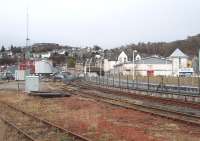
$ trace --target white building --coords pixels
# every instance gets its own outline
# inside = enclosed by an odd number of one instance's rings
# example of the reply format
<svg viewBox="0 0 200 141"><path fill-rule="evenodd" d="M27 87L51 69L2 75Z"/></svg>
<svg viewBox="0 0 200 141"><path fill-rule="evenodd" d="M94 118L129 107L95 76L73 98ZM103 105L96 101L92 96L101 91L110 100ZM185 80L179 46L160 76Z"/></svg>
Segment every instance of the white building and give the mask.
<svg viewBox="0 0 200 141"><path fill-rule="evenodd" d="M123 64L127 62L128 62L128 57L124 51L122 51L119 55L117 59L118 60L114 60L104 59L104 72L108 72L114 69L114 66L118 64Z"/></svg>
<svg viewBox="0 0 200 141"><path fill-rule="evenodd" d="M123 50L118 57L116 64L120 64L128 62L128 57Z"/></svg>
<svg viewBox="0 0 200 141"><path fill-rule="evenodd" d="M140 75L144 76L148 75L155 76L161 76L159 75L166 76L172 75L174 76L185 75L189 75L193 74L193 70L192 68L188 68L188 56L181 51L180 49L176 49L168 58L163 58L158 56L154 56L142 58L139 54L136 55L134 59L134 63L133 65L133 61L128 61L128 57L123 50L122 52L121 52L116 61L110 61L107 59L104 60L104 71L107 72L116 73L114 74L119 73L123 75L132 75L134 70L136 75Z"/></svg>
<svg viewBox="0 0 200 141"><path fill-rule="evenodd" d="M164 58L153 56L149 57L143 58L139 60L135 60L133 66L133 62L129 62L121 64L119 64L115 65L114 69L115 69L114 73L120 73L124 75L132 75L133 71L133 67L135 67L134 70L136 75L140 75L145 76L149 75L152 76L159 76L163 75L167 76L172 75L172 61L169 60Z"/></svg>
<svg viewBox="0 0 200 141"><path fill-rule="evenodd" d="M179 75L179 72L183 69L187 68L188 60L188 56L181 51L181 50L177 48L169 57L170 60L172 60L173 74L174 75Z"/></svg>
<svg viewBox="0 0 200 141"><path fill-rule="evenodd" d="M49 51L47 52L35 53L31 54L33 55L33 58L44 58L42 59L46 58L49 58L51 55L51 51Z"/></svg>

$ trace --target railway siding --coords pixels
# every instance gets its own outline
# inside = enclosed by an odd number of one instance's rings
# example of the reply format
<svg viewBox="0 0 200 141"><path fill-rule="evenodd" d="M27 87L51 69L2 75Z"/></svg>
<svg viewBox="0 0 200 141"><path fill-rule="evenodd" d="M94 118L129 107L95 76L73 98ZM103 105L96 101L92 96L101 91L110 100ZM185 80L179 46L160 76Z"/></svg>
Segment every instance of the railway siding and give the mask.
<svg viewBox="0 0 200 141"><path fill-rule="evenodd" d="M27 138L32 141L40 141L38 140L47 141L60 141L62 138L66 140L73 141L89 141L89 139L82 137L82 136L69 131L50 122L48 121L35 116L13 106L7 103L0 101L1 109L0 107L1 113L1 117L0 117L5 123L19 131L22 134Z"/></svg>

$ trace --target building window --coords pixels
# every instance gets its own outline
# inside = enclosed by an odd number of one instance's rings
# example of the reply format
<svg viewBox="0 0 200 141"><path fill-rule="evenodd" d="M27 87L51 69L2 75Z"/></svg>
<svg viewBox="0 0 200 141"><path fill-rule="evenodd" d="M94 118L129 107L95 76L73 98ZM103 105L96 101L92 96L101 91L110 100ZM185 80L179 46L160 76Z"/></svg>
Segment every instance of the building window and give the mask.
<svg viewBox="0 0 200 141"><path fill-rule="evenodd" d="M124 60L125 63L127 61L125 57Z"/></svg>

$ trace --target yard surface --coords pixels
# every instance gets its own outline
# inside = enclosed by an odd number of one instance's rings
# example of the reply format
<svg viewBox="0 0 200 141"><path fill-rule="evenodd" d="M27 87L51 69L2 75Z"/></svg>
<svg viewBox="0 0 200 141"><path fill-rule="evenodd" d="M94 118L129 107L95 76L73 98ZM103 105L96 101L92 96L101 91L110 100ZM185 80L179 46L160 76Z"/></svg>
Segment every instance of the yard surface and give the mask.
<svg viewBox="0 0 200 141"><path fill-rule="evenodd" d="M10 91L0 90L0 100L2 100L13 104L25 110L55 123L69 130L80 134L94 141L200 141L200 127L193 127L186 124L180 123L170 120L158 117L153 116L149 114L122 108L111 105L93 100L77 96L66 97L62 98L45 98L35 97L29 96L21 92ZM53 85L51 87L53 90Z"/></svg>

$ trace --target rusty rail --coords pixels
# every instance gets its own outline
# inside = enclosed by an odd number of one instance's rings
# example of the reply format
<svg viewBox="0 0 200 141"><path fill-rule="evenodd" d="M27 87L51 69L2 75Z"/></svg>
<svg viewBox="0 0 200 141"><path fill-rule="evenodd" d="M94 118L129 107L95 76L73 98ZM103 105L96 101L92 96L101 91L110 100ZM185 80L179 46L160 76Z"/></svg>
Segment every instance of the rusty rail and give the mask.
<svg viewBox="0 0 200 141"><path fill-rule="evenodd" d="M113 97L112 98L110 97L104 96L97 94L94 93L90 94L87 92L82 91L84 90L79 90L76 92L72 92L70 93L74 94L89 98L94 98L99 101L99 100L113 105L118 106L125 108L134 110L139 111L161 117L184 123L188 123L192 125L200 127L200 116L197 116L180 112L176 111L173 111L160 108L146 106L144 105L133 103L128 102L120 99L117 99ZM94 90L99 90L100 88L96 89ZM91 88L90 86L89 90Z"/></svg>
<svg viewBox="0 0 200 141"><path fill-rule="evenodd" d="M48 126L50 126L59 130L62 131L70 136L71 136L73 141L77 140L82 141L90 141L89 139L82 136L71 131L64 129L64 128L57 125L47 120L43 119L39 117L37 117L34 115L26 112L21 109L20 109L9 104L3 101L0 101L0 103L5 105L16 111L21 113L36 120L45 124ZM19 131L27 136L29 136L28 139L29 137L33 140L31 141L35 141L34 138L33 138L25 132L20 129L13 124L10 123L12 122L6 121L6 120L2 118L3 120L4 121L16 129L19 130Z"/></svg>

